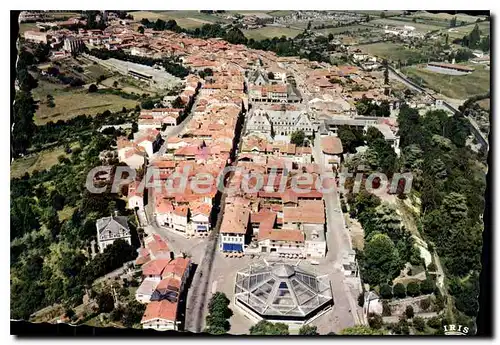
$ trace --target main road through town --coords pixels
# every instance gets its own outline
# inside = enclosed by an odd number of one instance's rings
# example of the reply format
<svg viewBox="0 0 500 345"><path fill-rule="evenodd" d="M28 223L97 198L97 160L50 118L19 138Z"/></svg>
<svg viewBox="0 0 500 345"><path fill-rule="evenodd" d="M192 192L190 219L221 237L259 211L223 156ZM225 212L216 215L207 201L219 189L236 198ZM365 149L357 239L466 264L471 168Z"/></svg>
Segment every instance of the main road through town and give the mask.
<svg viewBox="0 0 500 345"><path fill-rule="evenodd" d="M332 265L333 271L341 270L343 257L352 249L352 244L341 208L339 194L335 183L334 182L333 191L328 193L324 193L323 198L325 203L327 227L326 235L327 247L326 261ZM360 282L358 277L345 278L342 273L342 280L343 290L341 294L346 297L350 313L355 324L360 324L364 323L363 317L358 313L359 309L355 298L359 291ZM319 173L324 175L327 172L324 155L321 148L321 135L317 133L314 141L314 145L312 150L314 159L319 167ZM336 299L335 304L341 303L345 304L346 301L340 301ZM338 284L338 281L332 281L332 284ZM341 275L333 275L337 278Z"/></svg>
<svg viewBox="0 0 500 345"><path fill-rule="evenodd" d="M197 333L203 331L204 319L206 312L206 307L211 296L211 292L212 272L218 241L220 228L224 211L226 194L223 193L219 205L214 205L214 207L219 207L218 218L215 226L212 230L209 236L208 242L206 246L204 255L196 270L191 287L188 291L188 296L185 323L185 330ZM242 128L235 129L240 132L235 134L239 139L237 150L241 147L247 117L245 116ZM227 178L227 184L233 176L232 171ZM236 165L236 162L231 163Z"/></svg>

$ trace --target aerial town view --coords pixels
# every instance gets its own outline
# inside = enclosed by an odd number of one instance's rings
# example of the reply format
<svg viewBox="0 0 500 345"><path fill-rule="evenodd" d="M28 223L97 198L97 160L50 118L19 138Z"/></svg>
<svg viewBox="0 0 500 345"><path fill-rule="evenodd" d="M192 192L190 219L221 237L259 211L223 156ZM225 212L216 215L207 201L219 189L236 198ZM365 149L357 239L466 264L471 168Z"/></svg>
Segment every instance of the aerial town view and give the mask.
<svg viewBox="0 0 500 345"><path fill-rule="evenodd" d="M10 321L74 327L78 326L169 335L189 332L210 335L476 335L478 323L482 247L486 199L490 122L490 15L488 11L430 11L208 10L162 11L87 10L81 11L21 11L18 15L10 142Z"/></svg>

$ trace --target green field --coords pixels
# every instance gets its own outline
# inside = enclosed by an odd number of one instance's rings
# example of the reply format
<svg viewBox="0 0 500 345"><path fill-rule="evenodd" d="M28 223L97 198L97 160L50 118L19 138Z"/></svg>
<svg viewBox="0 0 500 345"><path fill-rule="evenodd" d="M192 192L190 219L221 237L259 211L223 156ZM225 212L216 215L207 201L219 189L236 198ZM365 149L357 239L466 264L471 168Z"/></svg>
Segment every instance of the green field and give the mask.
<svg viewBox="0 0 500 345"><path fill-rule="evenodd" d="M479 18L483 20L484 16L471 16L466 14L460 13L456 14L440 13L431 13L424 11L419 11L415 13L410 16L412 17L435 20L450 21L455 16L457 20L457 24L463 21L469 23L473 23Z"/></svg>
<svg viewBox="0 0 500 345"><path fill-rule="evenodd" d="M228 14L239 14L243 16L266 15L270 15L268 12L270 11L262 10L235 10L233 11L227 11Z"/></svg>
<svg viewBox="0 0 500 345"><path fill-rule="evenodd" d="M389 25L387 26L401 27L406 25L415 27L417 31L423 32L427 32L442 29L447 25L443 22L441 26L439 23L434 23L428 22L424 23L420 22L414 22L408 17L397 17L401 19L395 19L396 17L391 18L383 18L373 20L368 23L375 24L384 26Z"/></svg>
<svg viewBox="0 0 500 345"><path fill-rule="evenodd" d="M226 13L231 14L240 14L244 16L259 15L266 14L270 16L277 17L281 17L286 16L292 13L294 11L290 10L228 10L230 11L226 11Z"/></svg>
<svg viewBox="0 0 500 345"><path fill-rule="evenodd" d="M248 30L241 30L248 39L254 38L252 39L257 40L263 40L267 38L279 37L284 36L293 38L302 32L302 30L290 28L282 27L261 27L263 28Z"/></svg>
<svg viewBox="0 0 500 345"><path fill-rule="evenodd" d="M474 95L484 94L490 90L490 70L487 70L483 65L472 65L472 67L476 69L470 74L459 76L452 76L433 72L425 69L425 65L420 66L411 66L402 69L402 72L413 79L423 83L424 86L451 98L464 100Z"/></svg>
<svg viewBox="0 0 500 345"><path fill-rule="evenodd" d="M363 14L367 14L371 16L375 16L380 17L380 15L383 11L386 17L401 15L404 11L400 10L389 10L385 11L377 10L359 10L361 11L356 10L355 11L351 11L353 12Z"/></svg>
<svg viewBox="0 0 500 345"><path fill-rule="evenodd" d="M79 17L83 14L82 13L81 11L73 11L67 12L61 11L63 12L50 12L50 14L53 18L58 19L70 17Z"/></svg>
<svg viewBox="0 0 500 345"><path fill-rule="evenodd" d="M155 95L159 92L148 84L135 79L118 74L113 76L104 80L99 84L111 89L114 89L114 84L115 80L118 84L116 88L122 91L129 94L134 94L141 95L145 93L151 95Z"/></svg>
<svg viewBox="0 0 500 345"><path fill-rule="evenodd" d="M64 152L64 147L57 147L57 148L45 150L35 154L25 157L19 158L12 162L10 167L11 173L11 178L15 178L23 176L27 172L31 174L34 170L42 171L49 168L58 163L58 157L61 156L67 157L70 156Z"/></svg>
<svg viewBox="0 0 500 345"><path fill-rule="evenodd" d="M133 11L129 13L134 17L134 20L139 21L143 18L147 18L151 21L156 21L157 19L161 19L167 21L172 19L176 21L178 25L184 28L188 29L192 29L203 26L204 24L208 24L218 22L228 22L227 20L221 17L213 15L201 13L195 10L190 11L186 10L187 11Z"/></svg>
<svg viewBox="0 0 500 345"><path fill-rule="evenodd" d="M394 61L398 61L399 60L404 61L408 58L417 56L422 54L421 50L415 49L410 49L403 46L403 45L390 42L378 42L380 43L375 43L357 46L360 50L368 54L373 55L379 58L383 58Z"/></svg>
<svg viewBox="0 0 500 345"><path fill-rule="evenodd" d="M488 98L478 101L477 102L479 106L483 109L487 111L490 111L490 98Z"/></svg>
<svg viewBox="0 0 500 345"><path fill-rule="evenodd" d="M365 25L361 25L357 24L355 25L347 26L332 28L318 29L313 31L327 35L330 33L334 34L338 34L349 31L350 32L354 32L368 30L372 32L374 31L378 31L378 30Z"/></svg>
<svg viewBox="0 0 500 345"><path fill-rule="evenodd" d="M83 114L88 115L95 115L103 112L107 110L114 112L120 111L124 106L128 109L134 108L139 103L135 100L126 99L116 95L108 94L88 93L87 89L66 89L61 85L41 81L36 89L33 90L33 96L35 100L40 100L39 107L35 114L35 124L42 125L50 121L66 120ZM50 93L54 98L55 107L51 108L47 106L46 97Z"/></svg>
<svg viewBox="0 0 500 345"><path fill-rule="evenodd" d="M19 34L22 35L27 31L40 31L38 27L37 27L35 23L20 23L19 28Z"/></svg>
<svg viewBox="0 0 500 345"><path fill-rule="evenodd" d="M459 27L444 29L441 32L445 34L448 34L450 39L462 38L464 36L468 34L474 29L475 23ZM490 35L491 25L490 27L490 22L479 22L481 23L477 23L482 35Z"/></svg>
<svg viewBox="0 0 500 345"><path fill-rule="evenodd" d="M274 11L269 11L266 13L275 17L283 17L291 14L294 11L288 10L278 10Z"/></svg>

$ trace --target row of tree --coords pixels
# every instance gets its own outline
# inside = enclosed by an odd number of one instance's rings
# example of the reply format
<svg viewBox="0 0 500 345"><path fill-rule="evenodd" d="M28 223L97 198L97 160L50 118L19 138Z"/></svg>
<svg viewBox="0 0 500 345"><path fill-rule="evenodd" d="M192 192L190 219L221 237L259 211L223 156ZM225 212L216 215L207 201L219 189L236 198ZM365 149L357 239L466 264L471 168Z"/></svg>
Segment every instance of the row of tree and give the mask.
<svg viewBox="0 0 500 345"><path fill-rule="evenodd" d="M488 35L482 36L481 30L479 28L478 24L475 24L473 30L468 34L464 36L460 39L454 40L454 42L459 44L470 49L479 49L485 52L490 52L490 36Z"/></svg>
<svg viewBox="0 0 500 345"><path fill-rule="evenodd" d="M211 298L208 307L209 313L206 318L206 329L205 331L211 334L226 334L230 329L230 324L228 319L233 315L232 311L229 307L230 302L226 295L220 292L216 292Z"/></svg>
<svg viewBox="0 0 500 345"><path fill-rule="evenodd" d="M398 283L393 286L386 284L382 284L380 287L380 296L385 299L392 299L393 297L400 298L404 298L407 296L414 297L423 294L430 294L434 292L436 288L435 284L429 277L427 279L421 282L409 282L406 287L403 283Z"/></svg>
<svg viewBox="0 0 500 345"><path fill-rule="evenodd" d="M34 121L34 115L38 107L32 96L31 90L37 87L38 83L30 73L28 69L31 65L38 62L37 58L23 47L20 51L16 68L16 73L17 77L16 82L17 86L11 119L11 158L17 157L22 154L25 154L31 143L32 138L36 128Z"/></svg>

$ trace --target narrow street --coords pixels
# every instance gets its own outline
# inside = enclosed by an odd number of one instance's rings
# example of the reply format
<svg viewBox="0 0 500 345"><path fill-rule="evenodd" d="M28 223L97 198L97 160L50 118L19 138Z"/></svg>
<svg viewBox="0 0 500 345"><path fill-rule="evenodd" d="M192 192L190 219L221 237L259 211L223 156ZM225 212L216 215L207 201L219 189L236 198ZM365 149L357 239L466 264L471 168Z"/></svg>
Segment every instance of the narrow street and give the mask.
<svg viewBox="0 0 500 345"><path fill-rule="evenodd" d="M164 140L164 142L158 151L153 155L153 159L160 157L166 153L167 147L167 139L171 137L174 137L182 133L188 123L190 122L194 115L194 108L195 110L198 103L199 98L196 98L189 114L182 122L173 128L169 130L166 130L164 134L162 131L162 136Z"/></svg>

